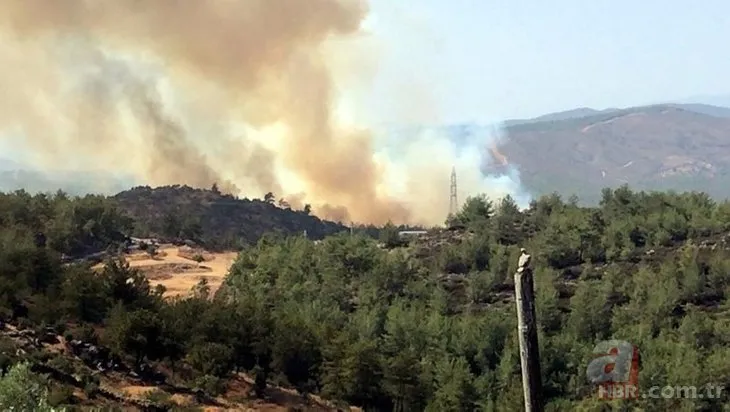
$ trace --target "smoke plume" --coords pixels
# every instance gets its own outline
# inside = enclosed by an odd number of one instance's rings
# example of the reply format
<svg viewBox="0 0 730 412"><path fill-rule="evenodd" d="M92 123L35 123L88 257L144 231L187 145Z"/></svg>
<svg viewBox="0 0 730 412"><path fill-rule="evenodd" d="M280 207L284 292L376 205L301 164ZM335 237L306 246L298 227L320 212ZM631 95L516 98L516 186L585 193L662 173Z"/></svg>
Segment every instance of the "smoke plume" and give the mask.
<svg viewBox="0 0 730 412"><path fill-rule="evenodd" d="M435 176L437 169L409 156L401 166L379 159L370 131L339 124L334 114L339 95L338 83L331 69L333 47L324 47L334 39L356 38L369 9L362 0L219 0L180 2L169 0L3 0L0 4L0 87L5 93L0 99L0 132L20 133L42 167L95 168L134 174L139 181L152 185L177 184L209 188L214 182L223 190L239 195L260 196L270 191L294 204L312 203L315 212L324 217L378 223L385 221L435 223L443 222L442 205L448 203L448 172L454 159L435 152L448 171L436 179L419 183L408 178ZM400 180L411 184L399 193L391 180L400 166ZM477 189L485 186L483 181L465 182L464 187ZM410 147L411 155L421 150L438 150ZM431 141L426 146L437 147L440 143Z"/></svg>

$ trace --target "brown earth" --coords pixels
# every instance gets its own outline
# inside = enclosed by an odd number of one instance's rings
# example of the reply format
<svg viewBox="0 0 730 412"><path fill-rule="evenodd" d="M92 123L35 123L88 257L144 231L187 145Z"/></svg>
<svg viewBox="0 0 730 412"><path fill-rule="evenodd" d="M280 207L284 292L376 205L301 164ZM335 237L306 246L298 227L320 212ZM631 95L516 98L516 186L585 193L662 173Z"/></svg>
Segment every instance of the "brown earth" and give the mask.
<svg viewBox="0 0 730 412"><path fill-rule="evenodd" d="M163 285L166 289L165 296L170 297L184 295L190 293L191 289L203 279L207 280L211 293L215 292L222 283L237 255L236 252L213 253L193 250L189 248L164 245L158 250L157 255L153 258L143 251L124 255L131 267L141 270L148 278L152 286ZM201 264L191 260L194 256L200 254L206 259ZM104 264L100 264L95 267L100 268Z"/></svg>

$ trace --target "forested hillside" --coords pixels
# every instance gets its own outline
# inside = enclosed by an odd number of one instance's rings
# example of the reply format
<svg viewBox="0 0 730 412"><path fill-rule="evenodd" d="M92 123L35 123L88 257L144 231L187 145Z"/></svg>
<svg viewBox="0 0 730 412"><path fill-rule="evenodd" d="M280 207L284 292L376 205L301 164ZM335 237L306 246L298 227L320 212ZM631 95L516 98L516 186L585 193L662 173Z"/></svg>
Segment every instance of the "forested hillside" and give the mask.
<svg viewBox="0 0 730 412"><path fill-rule="evenodd" d="M321 220L310 213L311 207L306 204L302 210L292 210L286 202L277 200L274 194L269 194L263 199L241 199L220 193L216 187L206 190L176 185L153 188L144 186L121 192L112 197L123 211L135 222L133 232L136 236L147 237L160 237L170 239L191 239L202 243L209 249L234 249L249 244L254 244L264 233L277 232L287 234L302 233L306 232L308 237L318 239L347 229L343 225Z"/></svg>
<svg viewBox="0 0 730 412"><path fill-rule="evenodd" d="M337 234L317 243L302 236L266 235L241 252L225 283L213 297L202 282L191 296L166 300L140 273L113 259L97 274L87 265L62 265L58 252L89 242L112 242L117 232L99 228L90 221L115 221L123 228L135 225L98 198L75 199L31 197L19 193L0 198L1 241L0 254L0 315L7 324L0 340L0 367L11 372L0 380L0 405L43 404L35 410L49 410L50 405L116 405L168 409L185 397L188 407L210 405L244 408L272 398L276 385L330 399L311 410L333 410L338 403L385 411L518 411L523 409L511 279L521 246L533 254L543 378L549 411L608 410L584 376L595 343L614 336L639 346L641 357L640 386L730 384L730 315L727 298L730 291L730 203L714 203L705 194L637 193L624 187L604 192L600 207L584 208L555 196L543 197L521 212L509 198L495 203L480 197L470 198L450 223L465 229L431 231L426 237L404 243L393 226L384 227L379 240L361 235ZM669 411L721 410L724 399L645 399L617 402L615 410ZM131 379L157 389L142 403L115 395L115 387ZM56 345L39 338L24 344L17 329L34 336L60 335ZM74 355L82 341L94 345L96 354ZM45 245L35 235L40 228L55 228ZM241 373L252 378L249 393L239 391ZM37 382L34 391L13 391L21 382Z"/></svg>

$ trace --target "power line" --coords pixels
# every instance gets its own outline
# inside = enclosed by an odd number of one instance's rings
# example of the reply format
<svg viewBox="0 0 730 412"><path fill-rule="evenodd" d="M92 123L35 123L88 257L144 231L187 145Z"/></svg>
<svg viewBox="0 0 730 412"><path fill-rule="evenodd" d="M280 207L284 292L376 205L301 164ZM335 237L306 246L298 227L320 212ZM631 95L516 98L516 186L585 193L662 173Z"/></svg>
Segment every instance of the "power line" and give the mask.
<svg viewBox="0 0 730 412"><path fill-rule="evenodd" d="M449 215L452 216L456 214L458 210L457 186L455 167L452 167L450 182L450 198Z"/></svg>

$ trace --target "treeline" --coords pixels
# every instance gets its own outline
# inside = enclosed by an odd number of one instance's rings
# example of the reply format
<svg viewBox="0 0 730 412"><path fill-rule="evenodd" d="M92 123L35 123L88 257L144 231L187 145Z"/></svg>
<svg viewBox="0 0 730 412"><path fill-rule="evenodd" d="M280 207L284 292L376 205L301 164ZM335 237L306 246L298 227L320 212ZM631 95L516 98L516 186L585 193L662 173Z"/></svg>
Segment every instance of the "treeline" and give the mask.
<svg viewBox="0 0 730 412"><path fill-rule="evenodd" d="M700 193L642 193L623 188L604 191L600 208L580 208L574 198L564 202L558 195L543 197L521 212L510 198L495 203L483 197L470 198L448 224L469 229L438 234L449 241L426 239L407 244L387 241L393 229L382 231L382 242L363 235L343 233L316 243L301 236L267 235L241 252L222 288L213 297L204 282L189 297L164 300L161 288L153 289L144 277L121 262L110 260L100 274L84 265L62 266L52 235L46 248L30 242L38 222L52 228L69 215L48 212L40 217L9 207L22 199L22 194L2 197L4 247L0 251L0 291L3 319L41 327L51 325L70 337L98 341L138 370L147 364L166 366L171 381L182 382L211 394L224 393L227 380L239 370L255 376L257 393L264 396L266 383L280 384L370 410L419 411L519 411L523 408L514 308L508 292L520 246L529 249L535 265L540 346L547 410L607 410L608 402L599 400L585 373L596 343L613 337L637 344L641 355L639 386L729 385L730 373L730 324L728 320L730 203L717 203ZM645 399L612 402L614 410L677 411L720 410L728 397L717 399ZM93 200L76 200L73 207L95 209ZM9 357L1 364L6 369L19 358Z"/></svg>
<svg viewBox="0 0 730 412"><path fill-rule="evenodd" d="M70 196L61 191L54 194L38 194L32 195L22 190L7 194L0 192L0 250L11 250L10 246L27 248L39 242L48 246L50 250L63 254L74 256L102 251L112 246L122 244L133 227L133 221L120 210L114 201L100 195Z"/></svg>

